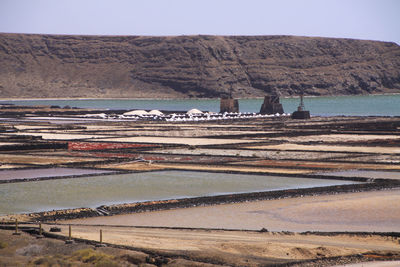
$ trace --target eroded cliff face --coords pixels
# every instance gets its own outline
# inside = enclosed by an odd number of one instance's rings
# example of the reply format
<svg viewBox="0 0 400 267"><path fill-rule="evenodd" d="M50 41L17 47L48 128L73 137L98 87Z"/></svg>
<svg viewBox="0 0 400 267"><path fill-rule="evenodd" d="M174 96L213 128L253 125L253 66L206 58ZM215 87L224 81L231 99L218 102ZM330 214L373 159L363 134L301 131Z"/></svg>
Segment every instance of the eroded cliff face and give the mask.
<svg viewBox="0 0 400 267"><path fill-rule="evenodd" d="M283 96L296 95L302 90L308 95L326 95L382 93L400 93L400 46L394 43L345 39L297 37L289 36L188 36L166 37L116 36L89 36L0 34L0 97L32 98L49 97L88 97L167 98L204 97L218 97L231 91L234 97L259 97L276 90Z"/></svg>

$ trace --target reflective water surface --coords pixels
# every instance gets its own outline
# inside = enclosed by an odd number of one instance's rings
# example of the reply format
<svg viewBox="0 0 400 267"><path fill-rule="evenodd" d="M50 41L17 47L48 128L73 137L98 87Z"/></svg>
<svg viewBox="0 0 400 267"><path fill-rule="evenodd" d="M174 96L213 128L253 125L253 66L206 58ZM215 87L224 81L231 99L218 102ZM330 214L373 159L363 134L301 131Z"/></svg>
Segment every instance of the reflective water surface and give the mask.
<svg viewBox="0 0 400 267"><path fill-rule="evenodd" d="M351 184L355 182L348 181L301 178L278 177L270 176L199 172L177 171L160 171L158 172L137 173L113 175L96 176L81 178L63 179L4 184L0 184L0 214L21 213L33 212L57 209L86 207L143 201L226 194L230 193L262 191L336 185L341 184Z"/></svg>
<svg viewBox="0 0 400 267"><path fill-rule="evenodd" d="M382 116L400 116L400 94L395 95L373 95L339 96L305 97L304 102L306 109L310 111L312 115L334 116L332 115L361 116L377 115ZM149 110L153 109L177 111L186 111L195 108L205 111L219 112L220 104L219 99L171 99L167 100L155 99L100 99L60 100L16 100L10 101L4 100L0 101L0 104L7 103L12 103L18 105L54 105L87 108L116 109L142 109ZM241 112L259 112L264 99L239 99L239 107ZM290 113L296 110L299 104L299 97L292 98L280 98L285 112Z"/></svg>

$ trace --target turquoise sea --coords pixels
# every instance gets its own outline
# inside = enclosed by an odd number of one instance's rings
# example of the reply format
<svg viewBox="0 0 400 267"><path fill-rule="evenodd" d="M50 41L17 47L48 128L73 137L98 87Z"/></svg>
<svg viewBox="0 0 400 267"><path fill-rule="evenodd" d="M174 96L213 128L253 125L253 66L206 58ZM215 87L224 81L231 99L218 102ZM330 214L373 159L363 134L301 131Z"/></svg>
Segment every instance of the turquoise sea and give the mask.
<svg viewBox="0 0 400 267"><path fill-rule="evenodd" d="M329 116L336 115L353 116L400 116L400 94L396 95L374 95L352 96L314 97L305 97L304 102L306 109L310 111L312 115ZM104 99L52 100L48 100L26 100L0 101L0 104L11 103L18 105L51 105L66 106L84 108L93 108L117 110L122 109L126 110L141 109L150 110L154 109L176 111L187 111L194 108L204 111L208 111L219 112L219 99L187 99L165 100L153 99L155 100L121 99ZM239 106L240 112L259 112L263 99L239 99ZM281 98L285 113L291 113L296 110L299 103L299 98Z"/></svg>

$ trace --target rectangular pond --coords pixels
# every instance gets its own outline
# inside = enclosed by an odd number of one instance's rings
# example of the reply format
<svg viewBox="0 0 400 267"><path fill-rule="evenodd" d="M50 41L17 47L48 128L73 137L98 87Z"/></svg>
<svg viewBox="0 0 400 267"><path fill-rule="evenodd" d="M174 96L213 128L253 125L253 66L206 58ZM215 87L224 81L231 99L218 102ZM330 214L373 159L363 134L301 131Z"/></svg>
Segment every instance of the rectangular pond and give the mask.
<svg viewBox="0 0 400 267"><path fill-rule="evenodd" d="M240 193L316 187L347 184L356 184L352 181L286 177L258 175L233 174L183 171L160 171L154 172L121 174L65 179L0 184L0 215L16 213L25 213L69 208L92 207L115 204L180 198L218 195L234 193Z"/></svg>

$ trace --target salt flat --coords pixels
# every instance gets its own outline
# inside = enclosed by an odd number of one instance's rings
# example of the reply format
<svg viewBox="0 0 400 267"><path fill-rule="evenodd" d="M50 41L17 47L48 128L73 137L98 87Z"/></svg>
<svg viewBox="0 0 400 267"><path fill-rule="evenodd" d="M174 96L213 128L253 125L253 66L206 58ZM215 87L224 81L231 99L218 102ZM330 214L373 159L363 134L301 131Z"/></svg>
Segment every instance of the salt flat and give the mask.
<svg viewBox="0 0 400 267"><path fill-rule="evenodd" d="M400 232L400 211L399 207L400 199L400 189L392 190L315 196L308 196L301 198L290 198L252 202L180 209L121 215L80 219L67 221L65 223L101 225L157 226L174 227L213 228L236 229L249 229L258 230L265 228L271 231L293 231L297 232L310 231L355 231L378 232Z"/></svg>

